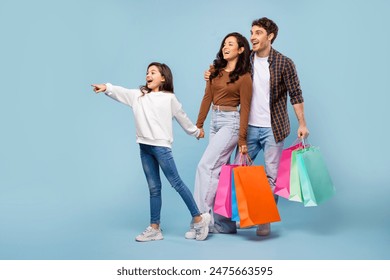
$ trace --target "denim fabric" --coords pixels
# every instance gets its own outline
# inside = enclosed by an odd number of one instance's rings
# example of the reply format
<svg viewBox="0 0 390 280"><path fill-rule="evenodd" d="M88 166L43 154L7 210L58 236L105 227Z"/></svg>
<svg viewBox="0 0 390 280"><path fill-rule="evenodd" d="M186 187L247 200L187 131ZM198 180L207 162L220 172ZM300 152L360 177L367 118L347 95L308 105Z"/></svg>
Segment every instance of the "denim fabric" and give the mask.
<svg viewBox="0 0 390 280"><path fill-rule="evenodd" d="M212 212L213 207L220 173L222 165L227 164L230 160L231 155L237 145L239 134L239 130L240 116L239 112L227 112L215 110L212 110L209 139L209 143L198 165L196 173L194 192L194 197L199 209L202 213L207 212ZM212 214L211 224L210 222L211 228L214 224L214 218Z"/></svg>
<svg viewBox="0 0 390 280"><path fill-rule="evenodd" d="M150 196L150 202L151 224L160 224L160 215L162 202L161 193L162 184L161 183L159 168L160 167L169 182L182 198L191 213L192 217L200 215L198 208L190 191L181 179L178 173L173 157L171 149L167 147L155 146L140 144L140 152L143 169L147 180Z"/></svg>
<svg viewBox="0 0 390 280"><path fill-rule="evenodd" d="M237 229L236 222L231 220L232 219L223 216L216 213L214 213L214 233L224 233L228 234L237 233Z"/></svg>
<svg viewBox="0 0 390 280"><path fill-rule="evenodd" d="M275 188L275 183L277 175L281 154L283 149L284 141L276 143L272 129L273 128L267 127L257 127L249 125L247 133L247 140L248 154L253 161L254 161L260 151L263 150L264 156L265 169L272 192ZM279 197L275 195L275 196L276 203Z"/></svg>

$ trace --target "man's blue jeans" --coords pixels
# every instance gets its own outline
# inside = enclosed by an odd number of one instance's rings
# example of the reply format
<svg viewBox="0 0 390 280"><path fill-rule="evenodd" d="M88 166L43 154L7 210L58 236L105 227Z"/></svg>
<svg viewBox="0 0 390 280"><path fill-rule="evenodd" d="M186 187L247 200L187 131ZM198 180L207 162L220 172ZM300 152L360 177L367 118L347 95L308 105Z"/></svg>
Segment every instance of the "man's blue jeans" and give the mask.
<svg viewBox="0 0 390 280"><path fill-rule="evenodd" d="M147 180L150 194L150 202L151 224L160 224L160 215L162 203L161 192L162 185L161 182L159 168L160 167L169 182L182 198L187 206L192 216L193 217L201 214L200 213L194 200L191 192L181 179L178 173L173 157L171 149L167 147L154 146L142 144L140 144L140 152L143 169Z"/></svg>
<svg viewBox="0 0 390 280"><path fill-rule="evenodd" d="M264 157L265 169L272 191L274 191L277 174L281 155L283 150L284 141L277 143L275 141L272 129L271 127L257 127L249 125L247 132L247 142L248 154L253 161L255 160L259 152L263 149ZM276 203L278 199L278 196L275 196Z"/></svg>

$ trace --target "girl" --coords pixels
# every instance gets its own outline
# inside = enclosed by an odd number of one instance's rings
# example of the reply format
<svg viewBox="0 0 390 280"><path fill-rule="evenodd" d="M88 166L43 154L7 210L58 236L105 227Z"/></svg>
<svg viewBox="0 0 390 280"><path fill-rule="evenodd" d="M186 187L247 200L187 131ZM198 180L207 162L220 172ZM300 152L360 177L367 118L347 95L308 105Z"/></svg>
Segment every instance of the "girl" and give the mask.
<svg viewBox="0 0 390 280"><path fill-rule="evenodd" d="M210 216L207 212L201 215L191 193L178 174L171 150L171 145L173 141L172 128L172 119L175 118L188 135L192 135L198 138L203 138L204 134L203 130L198 128L192 123L183 110L181 105L173 93L173 78L170 68L164 64L153 62L147 67L146 84L139 89L127 89L107 83L108 84L92 84L93 89L96 93L103 92L108 96L122 103L132 107L136 125L136 135L137 143L139 143L142 166L147 180L150 194L150 213L151 215L150 224L145 231L136 237L136 241L145 241L162 240L163 236L160 227L160 215L162 202L161 195L161 183L159 171L159 166L173 188L178 192L187 206L194 220L195 236L196 240L205 240L209 232L208 225L210 221Z"/></svg>
<svg viewBox="0 0 390 280"><path fill-rule="evenodd" d="M252 82L250 72L250 48L247 39L239 33L234 32L226 35L221 44L220 49L215 60L210 70L211 74L207 83L204 96L200 108L197 123L197 127L202 128L211 105L212 112L209 143L198 165L195 182L194 197L200 211L208 213L212 211L220 173L222 165L226 164L230 161L230 157L237 144L241 153L247 153L246 138L249 112L252 94ZM222 216L214 215L211 220L210 232L218 232L231 233L236 232L236 224L230 221L223 221ZM186 238L196 238L196 231L194 227L194 223L191 223L190 230L185 235ZM217 219L221 219L220 223Z"/></svg>

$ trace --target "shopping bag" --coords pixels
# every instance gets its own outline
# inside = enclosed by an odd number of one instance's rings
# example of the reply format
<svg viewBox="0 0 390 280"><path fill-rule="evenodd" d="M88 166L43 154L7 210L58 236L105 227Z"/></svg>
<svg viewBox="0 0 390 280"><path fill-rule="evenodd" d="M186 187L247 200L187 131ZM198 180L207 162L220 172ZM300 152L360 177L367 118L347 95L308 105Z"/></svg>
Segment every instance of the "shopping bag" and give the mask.
<svg viewBox="0 0 390 280"><path fill-rule="evenodd" d="M223 165L220 174L217 189L214 205L214 212L225 217L230 218L232 215L232 207L231 196L232 192L231 188L232 180L232 169L239 165Z"/></svg>
<svg viewBox="0 0 390 280"><path fill-rule="evenodd" d="M263 166L240 166L233 169L235 190L236 194L239 217L240 223L240 227L248 227L254 225L280 221L280 216L275 201L273 193L270 186Z"/></svg>
<svg viewBox="0 0 390 280"><path fill-rule="evenodd" d="M313 191L311 183L305 164L303 160L302 153L297 153L296 158L297 162L297 166L300 184L301 192L303 200L304 206L317 206L317 204Z"/></svg>
<svg viewBox="0 0 390 280"><path fill-rule="evenodd" d="M288 199L292 201L301 202L303 202L301 190L299 173L298 169L297 160L297 154L298 150L294 150L292 153L291 159L290 178L290 194Z"/></svg>
<svg viewBox="0 0 390 280"><path fill-rule="evenodd" d="M299 143L291 146L283 150L281 156L279 165L275 188L274 192L275 194L288 199L290 195L290 180L291 160L292 152L295 150L301 149L303 148L303 144L301 142Z"/></svg>
<svg viewBox="0 0 390 280"><path fill-rule="evenodd" d="M231 203L232 213L231 220L234 221L239 222L240 220L240 218L238 210L237 198L236 193L236 189L234 175L234 170L231 175L232 177L231 183L232 181L231 188Z"/></svg>
<svg viewBox="0 0 390 280"><path fill-rule="evenodd" d="M240 215L239 215L237 199L236 194L236 189L235 185L234 172L232 172L231 189L231 201L232 213L231 220L234 221L239 222L240 220ZM252 161L248 154L244 154L240 153L236 159L234 167L235 168L239 166L247 166L252 164Z"/></svg>
<svg viewBox="0 0 390 280"><path fill-rule="evenodd" d="M314 206L318 205L322 203L333 196L335 192L335 189L324 160L321 153L319 148L312 146L299 151L297 151L297 159L303 200L305 206Z"/></svg>

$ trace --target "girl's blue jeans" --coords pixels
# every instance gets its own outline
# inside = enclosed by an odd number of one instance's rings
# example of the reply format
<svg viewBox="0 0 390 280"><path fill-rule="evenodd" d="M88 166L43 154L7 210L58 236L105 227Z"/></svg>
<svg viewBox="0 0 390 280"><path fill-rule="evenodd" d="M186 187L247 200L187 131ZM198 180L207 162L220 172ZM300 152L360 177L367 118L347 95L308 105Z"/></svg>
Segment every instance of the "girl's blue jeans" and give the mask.
<svg viewBox="0 0 390 280"><path fill-rule="evenodd" d="M142 165L148 184L150 196L150 211L151 217L150 224L160 224L160 215L162 203L161 190L162 186L160 176L160 167L172 187L179 193L193 217L201 214L200 213L191 193L180 177L177 170L173 157L171 149L167 147L155 146L140 144L140 153Z"/></svg>

